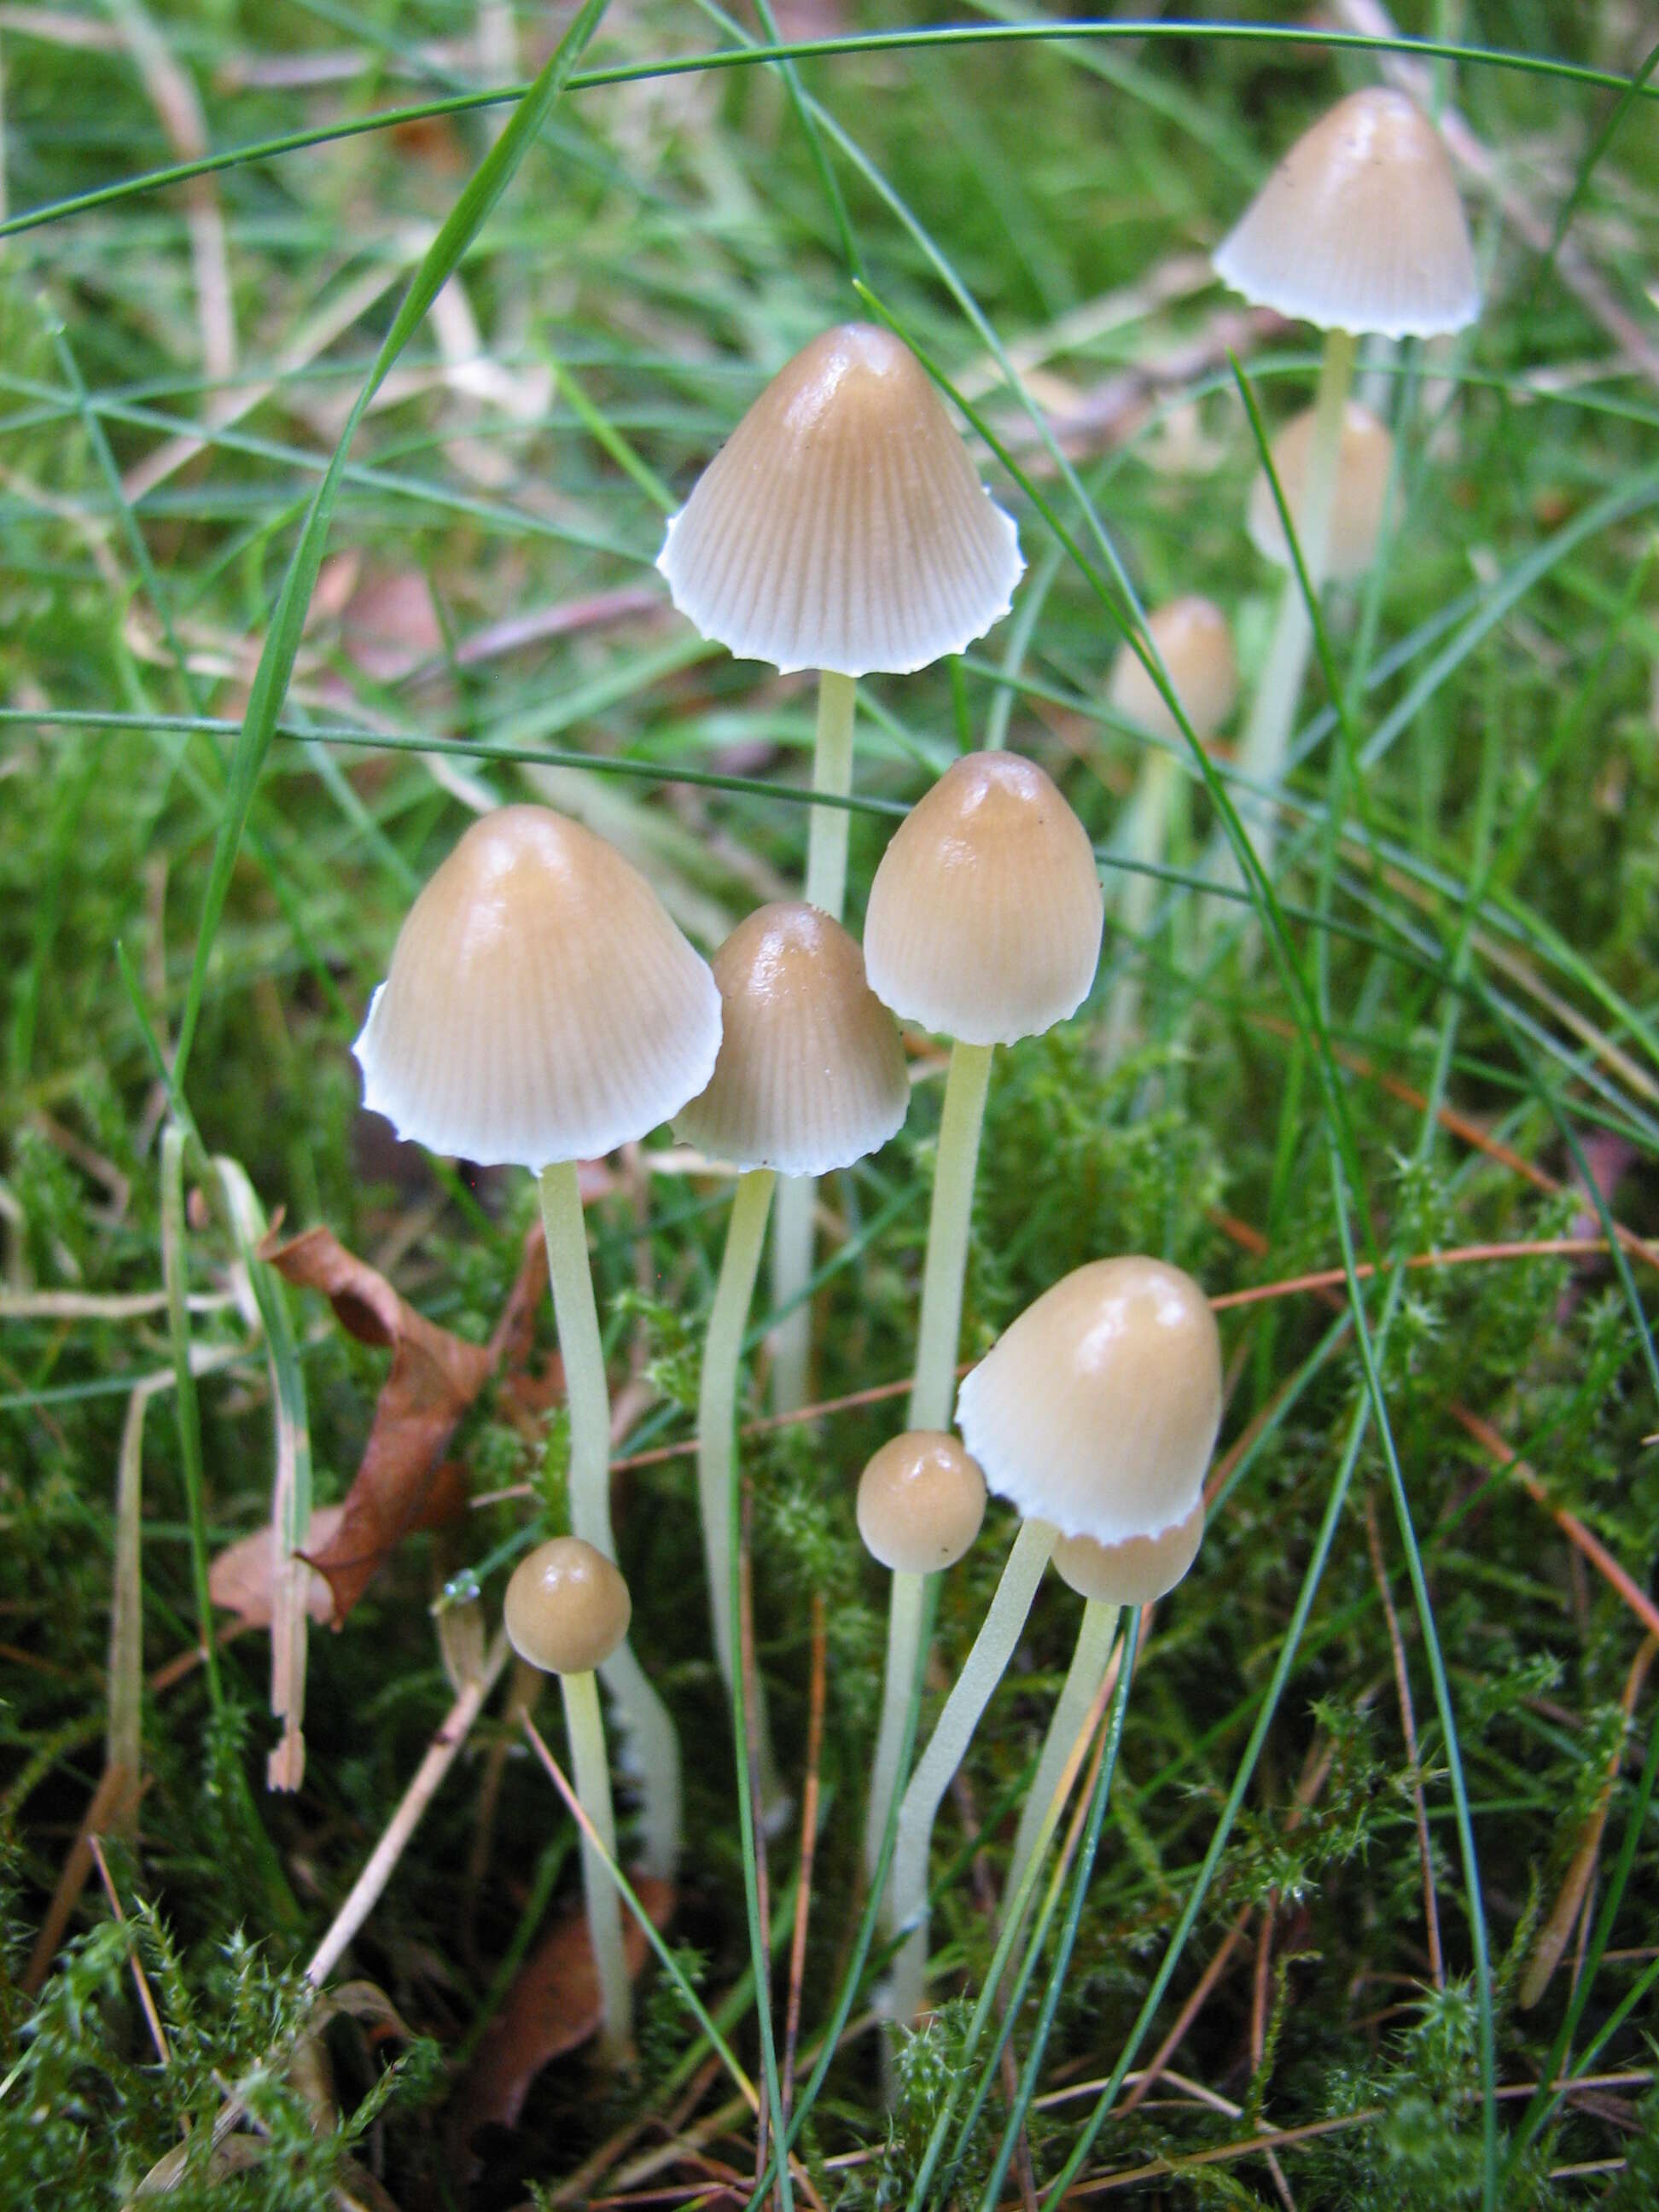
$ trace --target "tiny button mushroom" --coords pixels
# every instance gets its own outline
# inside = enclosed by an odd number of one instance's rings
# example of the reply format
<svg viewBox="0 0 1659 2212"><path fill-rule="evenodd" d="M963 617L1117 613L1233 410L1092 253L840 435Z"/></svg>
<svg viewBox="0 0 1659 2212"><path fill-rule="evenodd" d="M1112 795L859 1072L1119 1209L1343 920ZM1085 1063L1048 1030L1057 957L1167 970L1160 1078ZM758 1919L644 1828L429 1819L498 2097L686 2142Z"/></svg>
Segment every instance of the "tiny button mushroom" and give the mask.
<svg viewBox="0 0 1659 2212"><path fill-rule="evenodd" d="M891 1440L872 1457L859 1484L856 1510L860 1535L873 1558L896 1574L920 1576L951 1567L969 1550L981 1526L986 1502L985 1480L976 1463L951 1435L937 1431L909 1431Z"/></svg>
<svg viewBox="0 0 1659 2212"><path fill-rule="evenodd" d="M1336 464L1327 549L1328 574L1338 581L1354 581L1369 569L1382 533L1393 467L1394 445L1390 432L1369 409L1351 400L1345 408ZM1281 430L1270 448L1274 473L1299 537L1303 534L1310 450L1315 427L1314 411L1304 410ZM1264 469L1253 480L1247 507L1247 530L1254 545L1263 556L1282 568L1291 568L1291 558L1273 486Z"/></svg>

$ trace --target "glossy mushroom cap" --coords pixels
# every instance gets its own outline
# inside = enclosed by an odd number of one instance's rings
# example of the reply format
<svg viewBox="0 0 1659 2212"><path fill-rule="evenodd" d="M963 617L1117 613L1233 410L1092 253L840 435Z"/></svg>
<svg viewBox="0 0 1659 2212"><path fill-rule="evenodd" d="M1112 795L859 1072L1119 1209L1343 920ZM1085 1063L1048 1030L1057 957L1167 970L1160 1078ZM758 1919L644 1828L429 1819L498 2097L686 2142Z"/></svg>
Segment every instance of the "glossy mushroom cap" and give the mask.
<svg viewBox="0 0 1659 2212"><path fill-rule="evenodd" d="M1345 409L1328 529L1325 572L1334 579L1348 581L1364 574L1370 566L1382 531L1392 469L1393 441L1389 431L1367 408L1351 401ZM1315 416L1311 409L1294 417L1272 442L1273 464L1289 509L1300 533ZM1265 557L1283 568L1291 567L1288 545L1271 483L1264 469L1253 480L1247 507L1247 529L1253 544Z"/></svg>
<svg viewBox="0 0 1659 2212"><path fill-rule="evenodd" d="M1015 525L981 485L961 439L919 362L895 336L857 322L827 331L789 362L756 400L671 523L658 562L678 609L737 656L772 662L781 670L825 669L851 676L914 671L966 646L1007 613L1023 566Z"/></svg>
<svg viewBox="0 0 1659 2212"><path fill-rule="evenodd" d="M1200 742L1207 744L1231 715L1238 694L1238 673L1230 628L1222 610L1200 595L1183 595L1164 604L1147 616L1147 629L1161 657L1173 688ZM1109 705L1121 715L1157 736L1173 742L1181 735L1175 718L1139 658L1126 642L1115 657L1108 695Z"/></svg>
<svg viewBox="0 0 1659 2212"><path fill-rule="evenodd" d="M980 1468L953 1437L943 1432L920 1431L901 1434L879 1449L868 1463L859 1485L856 1510L860 1536L877 1562L895 1572L922 1575L948 1568L965 1555L978 1534L985 1510L986 1486Z"/></svg>
<svg viewBox="0 0 1659 2212"><path fill-rule="evenodd" d="M1479 314L1480 295L1468 227L1443 145L1435 128L1406 94L1372 88L1343 100L1291 147L1212 259L1218 276L1252 303L1320 326L1395 337L1433 336L1462 329Z"/></svg>
<svg viewBox="0 0 1659 2212"><path fill-rule="evenodd" d="M626 1583L617 1567L593 1547L574 1536L561 1536L541 1544L521 1560L510 1578L505 1597L504 1620L509 1639L522 1659L548 1673L572 1674L593 1671L619 1647L628 1633L632 1607Z"/></svg>
<svg viewBox="0 0 1659 2212"><path fill-rule="evenodd" d="M1184 1577L1196 1556L1206 1524L1202 1499L1187 1516L1157 1536L1132 1538L1114 1545L1102 1545L1087 1537L1064 1538L1054 1548L1051 1563L1067 1585L1087 1599L1118 1605L1142 1605L1164 1595Z"/></svg>
<svg viewBox="0 0 1659 2212"><path fill-rule="evenodd" d="M973 1045L1006 1044L1042 1031L1075 1012L1093 983L1103 927L1103 899L1092 849L1080 821L1048 776L1036 765L1012 753L982 751L957 760L904 819L886 848L872 887L865 926L865 956L871 987L899 1017Z"/></svg>
<svg viewBox="0 0 1659 2212"><path fill-rule="evenodd" d="M665 1122L709 1080L720 1038L720 995L710 970L673 922L643 875L604 840L546 808L515 805L484 817L467 831L420 894L405 921L355 1051L364 1074L364 1106L387 1116L402 1138L479 1163L542 1166L605 1154Z"/></svg>
<svg viewBox="0 0 1659 2212"><path fill-rule="evenodd" d="M1220 1420L1222 1378L1218 1334L1200 1286L1182 1271L1149 1258L1128 1257L1089 1263L1063 1279L1022 1313L960 1387L957 1424L992 1492L1009 1498L1024 1516L1052 1522L1063 1537L1088 1536L1102 1546L1162 1535L1197 1505Z"/></svg>
<svg viewBox="0 0 1659 2212"><path fill-rule="evenodd" d="M762 908L737 926L712 963L722 1003L724 1030L713 1079L677 1118L678 1133L708 1155L746 1170L766 1166L790 1175L817 1176L852 1164L884 1144L901 1127L910 1092L902 1048L894 1018L868 987L860 946L840 924L805 902L781 902Z"/></svg>

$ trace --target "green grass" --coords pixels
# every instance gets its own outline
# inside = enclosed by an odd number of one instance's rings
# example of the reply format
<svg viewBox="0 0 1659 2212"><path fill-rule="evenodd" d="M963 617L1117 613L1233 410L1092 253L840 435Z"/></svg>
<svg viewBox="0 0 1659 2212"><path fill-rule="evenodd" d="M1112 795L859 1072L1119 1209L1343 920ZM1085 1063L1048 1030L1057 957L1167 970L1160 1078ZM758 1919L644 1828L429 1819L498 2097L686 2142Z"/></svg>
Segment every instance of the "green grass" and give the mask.
<svg viewBox="0 0 1659 2212"><path fill-rule="evenodd" d="M0 17L0 1258L8 1301L71 1291L88 1303L0 1316L6 1928L0 2162L8 2202L119 2203L178 2153L173 2203L497 2207L579 2174L578 2193L757 2191L755 2124L732 2081L763 2078L728 1720L703 1626L690 1461L649 1460L618 1494L645 1662L678 1720L696 1843L665 1950L642 1983L640 2058L608 2082L576 2051L539 2075L513 2128L468 2140L464 2057L502 2002L511 1966L575 1899L574 1837L498 1698L475 1730L343 1967L331 2017L307 1996L304 1966L390 1818L449 1705L433 1598L470 1574L492 1624L510 1560L559 1504L560 1425L526 1432L488 1393L456 1441L480 1496L459 1528L406 1544L338 1636L313 1633L303 1790L266 1790L268 1645L246 1634L145 1698L137 1836L106 1822L103 1847L38 1996L23 1978L101 1770L117 1480L128 1399L154 1376L142 1441L144 1665L154 1674L198 1639L199 1561L268 1516L277 1437L300 1437L320 1503L349 1483L386 1358L260 1282L258 1329L222 1297L240 1255L210 1155L239 1162L266 1213L323 1222L428 1315L481 1339L493 1325L533 1213L530 1180L395 1152L358 1114L349 1044L414 888L490 800L543 796L616 837L708 948L755 902L799 880L810 692L703 646L667 610L652 572L665 505L680 497L763 380L828 322L888 317L960 399L1031 563L1012 616L960 662L865 687L852 826L854 911L890 828L960 746L999 738L1042 760L1104 851L1139 747L1103 706L1105 670L1133 609L1187 589L1214 596L1235 620L1247 680L1265 649L1275 587L1241 527L1260 434L1306 402L1316 356L1307 333L1203 343L1231 304L1203 283L1141 289L1218 239L1269 160L1381 57L1249 20L1075 27L993 6L908 25L897 9L520 9L507 64L474 0L240 0L56 10L78 43ZM1472 0L1398 12L1466 123L1528 202L1547 252L1466 180L1488 309L1458 343L1366 364L1370 398L1395 422L1404 506L1375 581L1328 602L1272 883L1254 872L1230 920L1200 937L1201 858L1212 820L1237 817L1224 763L1191 779L1145 941L1110 924L1095 1000L1066 1030L999 1060L976 1206L964 1352L1085 1258L1140 1249L1191 1267L1218 1296L1336 1268L1344 1285L1222 1315L1235 1454L1196 1567L1146 1634L1133 1694L1030 1950L994 1985L975 1844L994 1883L1074 1626L1074 1600L1043 1596L935 1841L935 1992L890 2118L866 2017L881 1954L856 1880L883 1594L856 1539L853 1486L890 1399L747 1448L760 1656L797 1767L823 1597L823 1822L812 1870L790 2193L828 2204L1013 2203L1121 2175L1131 2201L1305 2208L1653 2202L1653 1929L1659 1903L1644 1624L1547 1509L1577 1517L1640 1596L1659 1562L1653 1263L1638 1249L1394 1265L1437 1250L1659 1231L1659 400L1606 310L1654 342L1655 64L1635 10ZM647 1378L627 1449L687 1437L725 1196L653 1170L648 1152L592 1220L614 1372ZM908 1367L939 1085L921 1086L902 1139L830 1193L846 1229L815 1295L823 1397L902 1384ZM1521 1984L1623 1742L1582 1929L1534 2006ZM939 1651L970 1643L1009 1529L994 1515L939 1595ZM434 296L456 275L508 403L446 374ZM1115 975L1140 978L1144 1042L1103 1069L1095 1020ZM769 1853L780 2063L798 1838ZM1063 435L1067 400L1146 373L1109 436ZM234 360L211 304L213 226L222 227ZM1542 1484L1542 1503L1471 1435L1494 1430ZM158 40L204 118L181 137ZM1139 2074L1180 2021L1172 2073L1139 2098ZM191 433L200 448L150 480L154 456Z"/></svg>

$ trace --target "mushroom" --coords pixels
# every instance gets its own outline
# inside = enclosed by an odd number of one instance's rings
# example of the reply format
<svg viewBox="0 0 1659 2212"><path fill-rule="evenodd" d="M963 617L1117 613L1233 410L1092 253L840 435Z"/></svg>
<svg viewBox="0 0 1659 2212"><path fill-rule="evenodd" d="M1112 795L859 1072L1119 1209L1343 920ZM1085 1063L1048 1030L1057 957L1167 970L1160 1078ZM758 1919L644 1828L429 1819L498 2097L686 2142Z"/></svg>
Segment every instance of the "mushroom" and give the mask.
<svg viewBox="0 0 1659 2212"><path fill-rule="evenodd" d="M514 805L485 816L465 834L410 908L354 1050L363 1071L365 1107L386 1115L403 1139L482 1164L520 1164L537 1172L570 1422L569 1510L574 1534L614 1559L609 1494L610 1400L588 1258L576 1163L646 1135L706 1085L720 1048L720 997L708 967L675 927L644 876L600 838L544 807ZM679 1753L671 1719L624 1639L603 1669L642 1768L648 1872L670 1879L678 1856L680 1821Z"/></svg>
<svg viewBox="0 0 1659 2212"><path fill-rule="evenodd" d="M858 1487L856 1509L859 1530L867 1550L891 1574L888 1640L882 1717L867 1809L865 1844L866 1875L875 1880L894 1791L899 1755L914 1681L927 1577L955 1565L969 1550L981 1527L986 1499L984 1478L977 1464L951 1435L925 1430L903 1433L882 1446L868 1462Z"/></svg>
<svg viewBox="0 0 1659 2212"><path fill-rule="evenodd" d="M938 1807L1018 1640L1047 1561L1061 1540L1085 1537L1109 1548L1162 1538L1201 1508L1202 1485L1222 1411L1219 1344L1212 1313L1199 1285L1180 1270L1150 1258L1132 1257L1092 1262L1073 1272L1028 1307L962 1384L959 1428L992 1492L1009 1499L1022 1514L1021 1527L977 1637L901 1803L890 1894L890 1925L905 1936L894 1974L894 2016L913 2018L926 1981L928 1850ZM1106 1659L1097 1618L1090 1633L1091 1699Z"/></svg>
<svg viewBox="0 0 1659 2212"><path fill-rule="evenodd" d="M1480 313L1479 288L1465 217L1443 147L1434 126L1405 94L1373 87L1341 100L1293 145L1212 258L1218 276L1249 301L1326 331L1317 396L1309 436L1303 502L1293 508L1309 590L1316 596L1328 572L1333 497L1358 334L1426 337L1461 331ZM1292 572L1285 580L1276 625L1240 757L1247 774L1270 785L1278 782L1311 642L1311 627L1299 580ZM1264 830L1257 851L1270 864L1272 830Z"/></svg>
<svg viewBox="0 0 1659 2212"><path fill-rule="evenodd" d="M571 1535L544 1541L520 1561L509 1580L505 1599L505 1626L514 1649L529 1665L559 1676L577 1797L605 1855L616 1861L617 1840L605 1732L595 1672L623 1645L632 1614L629 1589L617 1566L593 1546ZM618 1894L600 1850L584 1831L580 1848L587 1927L600 1993L603 2045L613 2063L625 2053L631 2038L631 1990L626 1966Z"/></svg>
<svg viewBox="0 0 1659 2212"><path fill-rule="evenodd" d="M957 433L920 362L896 337L878 326L853 322L825 331L788 362L760 394L671 521L658 562L676 605L703 633L739 656L819 672L812 790L805 897L837 921L844 905L857 678L870 672L912 672L963 647L1006 615L1023 567L1016 526L981 484ZM811 1269L813 1193L810 1182L787 1184L780 1194L774 1243L774 1302L781 1310L799 1301ZM786 1411L805 1401L809 1319L803 1304L776 1331L774 1395Z"/></svg>
<svg viewBox="0 0 1659 2212"><path fill-rule="evenodd" d="M1393 469L1394 443L1390 431L1368 408L1351 399L1345 407L1334 477L1326 549L1328 574L1333 580L1352 583L1369 569L1382 534ZM1297 415L1276 436L1270 449L1273 470L1301 542L1315 416L1311 409ZM1281 515L1265 469L1252 480L1245 522L1252 543L1265 559L1284 570L1293 567Z"/></svg>
<svg viewBox="0 0 1659 2212"><path fill-rule="evenodd" d="M698 1416L699 1498L716 1650L728 1691L734 1687L735 1403L738 1363L776 1175L815 1176L850 1165L885 1143L902 1124L908 1104L908 1079L896 1024L868 986L860 947L839 923L805 902L781 902L751 913L728 937L712 963L723 1013L723 1037L710 1081L677 1117L680 1137L740 1170L703 1354ZM769 1772L762 1777L769 1798L776 1792Z"/></svg>

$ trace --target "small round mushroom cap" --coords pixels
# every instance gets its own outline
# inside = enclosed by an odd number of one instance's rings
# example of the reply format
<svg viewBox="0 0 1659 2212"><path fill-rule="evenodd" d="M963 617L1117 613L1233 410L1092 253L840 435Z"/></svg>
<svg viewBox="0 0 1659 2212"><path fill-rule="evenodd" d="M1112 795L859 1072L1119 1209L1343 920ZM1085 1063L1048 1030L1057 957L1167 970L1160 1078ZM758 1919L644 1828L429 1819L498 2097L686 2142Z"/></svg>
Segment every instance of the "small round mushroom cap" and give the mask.
<svg viewBox="0 0 1659 2212"><path fill-rule="evenodd" d="M1024 1516L1052 1522L1063 1537L1086 1536L1104 1546L1162 1535L1197 1505L1221 1418L1219 1334L1200 1286L1180 1269L1138 1255L1090 1263L1066 1276L1020 1315L960 1387L957 1422L992 1492L1010 1499Z"/></svg>
<svg viewBox="0 0 1659 2212"><path fill-rule="evenodd" d="M1103 899L1092 848L1078 817L1042 769L1015 754L981 750L956 761L905 818L887 847L872 885L865 926L865 956L871 987L900 1018L973 1045L1007 1044L1041 1032L1074 1012L1093 983L1103 927Z"/></svg>
<svg viewBox="0 0 1659 2212"><path fill-rule="evenodd" d="M354 1049L364 1073L364 1106L387 1116L401 1136L441 1154L532 1168L603 1155L665 1122L709 1080L720 1041L720 994L709 968L678 930L642 873L605 841L545 807L514 805L484 817L467 831L415 901Z"/></svg>
<svg viewBox="0 0 1659 2212"><path fill-rule="evenodd" d="M986 1504L986 1486L980 1467L956 1439L945 1432L921 1431L904 1433L882 1446L868 1462L859 1485L856 1510L859 1530L867 1549L879 1564L896 1572L921 1575L949 1568L964 1556L979 1534Z"/></svg>
<svg viewBox="0 0 1659 2212"><path fill-rule="evenodd" d="M741 921L716 954L712 966L722 1000L723 1036L712 1081L677 1117L677 1133L709 1156L743 1169L771 1168L789 1175L816 1176L851 1164L884 1145L902 1126L910 1091L902 1045L893 1018L868 987L860 946L840 924L805 902L780 902L761 908Z"/></svg>
<svg viewBox="0 0 1659 2212"><path fill-rule="evenodd" d="M1396 91L1370 88L1345 98L1292 146L1212 258L1218 276L1252 303L1323 328L1400 337L1427 337L1462 329L1480 313L1479 286L1463 210L1439 133L1408 97Z"/></svg>
<svg viewBox="0 0 1659 2212"><path fill-rule="evenodd" d="M1062 1538L1052 1554L1052 1564L1067 1585L1087 1599L1117 1605L1143 1605L1164 1595L1184 1577L1196 1556L1206 1524L1202 1499L1188 1515L1157 1536L1132 1538L1114 1545L1102 1545L1087 1537Z"/></svg>
<svg viewBox="0 0 1659 2212"><path fill-rule="evenodd" d="M1006 615L1023 567L1016 526L981 484L963 442L919 361L894 335L854 322L827 331L791 360L755 401L670 524L658 562L676 606L703 633L739 657L771 662L782 671L817 668L857 677L873 672L909 672L963 647Z"/></svg>
<svg viewBox="0 0 1659 2212"><path fill-rule="evenodd" d="M1221 610L1209 599L1192 593L1168 601L1148 615L1147 629L1161 657L1173 688L1200 742L1207 744L1232 713L1238 694L1238 673L1230 627ZM1126 642L1119 648L1113 665L1108 696L1109 704L1120 714L1157 736L1173 742L1180 734L1176 720L1139 659Z"/></svg>
<svg viewBox="0 0 1659 2212"><path fill-rule="evenodd" d="M1353 580L1369 570L1381 535L1392 471L1393 439L1386 426L1362 404L1351 401L1346 407L1339 447L1326 550L1326 574L1338 580ZM1315 416L1311 409L1294 416L1272 443L1273 464L1290 511L1300 533ZM1261 469L1252 483L1247 506L1247 532L1262 556L1281 568L1291 567L1288 545L1267 472Z"/></svg>
<svg viewBox="0 0 1659 2212"><path fill-rule="evenodd" d="M593 1671L617 1650L628 1634L632 1604L626 1583L617 1568L592 1546L572 1535L546 1540L521 1559L509 1580L504 1603L504 1621L509 1639L522 1659L548 1673L572 1674Z"/></svg>

